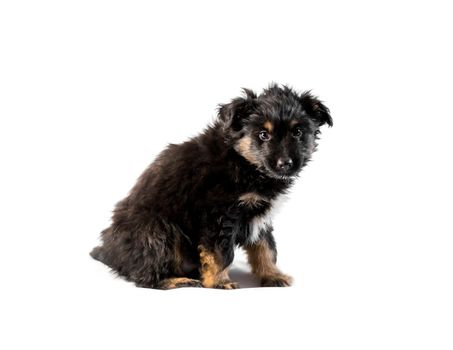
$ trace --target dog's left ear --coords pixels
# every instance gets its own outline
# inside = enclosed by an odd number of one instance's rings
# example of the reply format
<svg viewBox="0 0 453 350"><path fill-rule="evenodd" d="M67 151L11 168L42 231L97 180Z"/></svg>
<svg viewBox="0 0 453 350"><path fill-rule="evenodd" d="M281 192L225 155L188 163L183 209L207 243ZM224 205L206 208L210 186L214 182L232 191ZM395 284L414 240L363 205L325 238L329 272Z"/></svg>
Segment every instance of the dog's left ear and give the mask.
<svg viewBox="0 0 453 350"><path fill-rule="evenodd" d="M247 117L251 114L255 103L256 95L252 90L247 89L243 88L244 96L233 99L230 103L221 105L219 107L219 111L218 113L220 121L222 122L225 129L230 129L236 132L241 130Z"/></svg>
<svg viewBox="0 0 453 350"><path fill-rule="evenodd" d="M323 125L327 123L330 127L333 126L333 121L330 115L330 111L318 98L314 96L308 91L302 94L300 98L302 104L305 110L308 112L309 116L317 122L319 126Z"/></svg>

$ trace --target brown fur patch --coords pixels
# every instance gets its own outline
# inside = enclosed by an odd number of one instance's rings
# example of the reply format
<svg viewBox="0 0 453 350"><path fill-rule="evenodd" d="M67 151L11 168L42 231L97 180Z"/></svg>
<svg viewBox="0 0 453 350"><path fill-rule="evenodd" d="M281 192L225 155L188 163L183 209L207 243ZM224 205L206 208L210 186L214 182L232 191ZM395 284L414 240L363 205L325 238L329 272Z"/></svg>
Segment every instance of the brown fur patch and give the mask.
<svg viewBox="0 0 453 350"><path fill-rule="evenodd" d="M228 270L228 268L225 268L219 275L219 280L217 284L216 283L215 288L224 289L235 289L239 288L239 284L231 281L229 277Z"/></svg>
<svg viewBox="0 0 453 350"><path fill-rule="evenodd" d="M252 268L253 273L260 277L267 276L278 273L279 272L275 264L276 258L273 252L269 247L268 243L264 240L258 240L257 242L245 248L248 256L248 260Z"/></svg>
<svg viewBox="0 0 453 350"><path fill-rule="evenodd" d="M163 280L159 283L158 288L163 289L171 289L185 287L201 287L201 282L198 280L193 279L184 277L176 277L174 278L170 278Z"/></svg>
<svg viewBox="0 0 453 350"><path fill-rule="evenodd" d="M214 253L208 250L201 245L197 248L199 249L201 268L201 282L203 287L208 288L231 289L235 289L239 287L238 283L231 282L228 273L228 268L221 270L221 268L217 262L217 259Z"/></svg>
<svg viewBox="0 0 453 350"><path fill-rule="evenodd" d="M253 206L257 206L260 202L264 201L268 202L269 200L266 198L254 192L243 193L239 198L239 200L240 204L253 207Z"/></svg>
<svg viewBox="0 0 453 350"><path fill-rule="evenodd" d="M212 288L219 282L221 274L221 269L217 261L216 257L214 253L206 249L203 245L198 246L200 258L201 268L200 274L201 272L201 277L202 285L207 288Z"/></svg>
<svg viewBox="0 0 453 350"><path fill-rule="evenodd" d="M239 284L235 282L227 281L223 281L219 283L215 286L215 288L220 289L225 289L229 290L233 289L237 289L239 288Z"/></svg>
<svg viewBox="0 0 453 350"><path fill-rule="evenodd" d="M268 132L272 133L273 129L274 126L273 126L272 122L268 121L266 121L263 125L263 126Z"/></svg>
<svg viewBox="0 0 453 350"><path fill-rule="evenodd" d="M240 139L237 142L234 146L234 149L240 154L247 160L251 163L255 165L260 166L261 164L253 151L252 146L252 141L251 136L245 136Z"/></svg>
<svg viewBox="0 0 453 350"><path fill-rule="evenodd" d="M230 280L229 275L229 269L228 268L224 269L224 270L220 272L219 276L219 280L222 281L228 281Z"/></svg>
<svg viewBox="0 0 453 350"><path fill-rule="evenodd" d="M260 240L255 243L245 248L247 253L249 262L252 267L252 272L261 279L261 284L264 286L290 286L292 282L292 278L280 272L275 263L276 261L276 257L274 253L270 248L268 244L265 240Z"/></svg>

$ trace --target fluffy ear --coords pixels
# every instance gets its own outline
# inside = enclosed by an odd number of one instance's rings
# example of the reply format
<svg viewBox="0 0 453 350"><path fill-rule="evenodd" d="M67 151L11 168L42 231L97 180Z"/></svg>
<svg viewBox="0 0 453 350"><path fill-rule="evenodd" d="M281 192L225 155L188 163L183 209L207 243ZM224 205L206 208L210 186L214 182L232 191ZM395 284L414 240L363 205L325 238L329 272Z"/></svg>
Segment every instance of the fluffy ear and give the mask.
<svg viewBox="0 0 453 350"><path fill-rule="evenodd" d="M307 91L302 94L300 98L302 104L304 108L312 118L317 122L319 126L323 125L327 123L329 126L333 126L333 121L330 115L329 109L316 97L311 94L310 91Z"/></svg>
<svg viewBox="0 0 453 350"><path fill-rule="evenodd" d="M221 105L219 107L218 115L220 120L223 124L225 129L231 129L236 132L242 129L244 120L252 113L253 108L256 97L257 97L255 93L251 90L243 88L243 92L244 96L233 99L230 103Z"/></svg>

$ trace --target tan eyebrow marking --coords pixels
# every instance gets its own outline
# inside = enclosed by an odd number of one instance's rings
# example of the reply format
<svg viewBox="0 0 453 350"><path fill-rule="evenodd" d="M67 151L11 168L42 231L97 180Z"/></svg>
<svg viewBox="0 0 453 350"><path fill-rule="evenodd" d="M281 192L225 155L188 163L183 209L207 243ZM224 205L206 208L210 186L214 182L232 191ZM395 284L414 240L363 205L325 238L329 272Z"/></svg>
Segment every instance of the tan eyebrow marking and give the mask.
<svg viewBox="0 0 453 350"><path fill-rule="evenodd" d="M291 119L290 126L292 127L298 124L300 122L297 120L293 119L292 121Z"/></svg>
<svg viewBox="0 0 453 350"><path fill-rule="evenodd" d="M272 132L273 130L273 125L270 121L266 121L263 125L264 128L267 129L268 132Z"/></svg>

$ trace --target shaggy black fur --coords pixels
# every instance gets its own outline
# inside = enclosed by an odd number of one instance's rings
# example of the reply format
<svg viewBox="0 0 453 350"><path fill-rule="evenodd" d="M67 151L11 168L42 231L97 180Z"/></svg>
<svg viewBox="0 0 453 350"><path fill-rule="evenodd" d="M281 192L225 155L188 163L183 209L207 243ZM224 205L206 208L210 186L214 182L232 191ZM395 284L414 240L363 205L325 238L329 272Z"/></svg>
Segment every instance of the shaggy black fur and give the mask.
<svg viewBox="0 0 453 350"><path fill-rule="evenodd" d="M308 92L300 94L285 86L272 85L259 96L244 88L244 96L233 99L230 103L220 106L218 119L198 136L178 145L169 145L140 177L128 196L116 205L111 226L102 232L102 245L93 249L92 257L106 264L120 275L142 287L169 289L184 286L198 286L224 288L234 288L238 286L229 280L226 269L233 261L234 248L239 245L246 249L253 269L264 285L285 286L291 283L290 277L281 274L275 266L276 248L268 215L277 197L287 191L316 148L316 141L320 126L326 123L331 126L332 122L328 109L316 98Z"/></svg>

